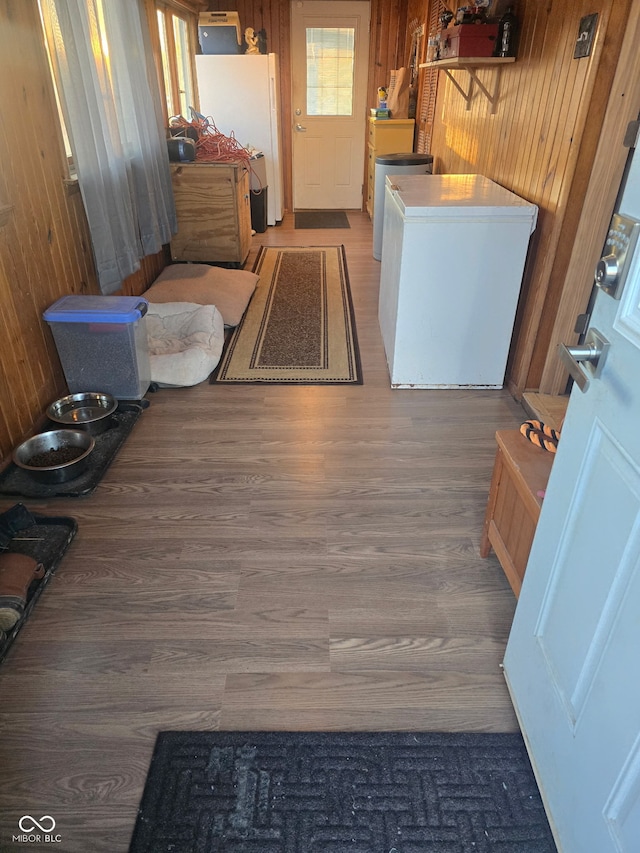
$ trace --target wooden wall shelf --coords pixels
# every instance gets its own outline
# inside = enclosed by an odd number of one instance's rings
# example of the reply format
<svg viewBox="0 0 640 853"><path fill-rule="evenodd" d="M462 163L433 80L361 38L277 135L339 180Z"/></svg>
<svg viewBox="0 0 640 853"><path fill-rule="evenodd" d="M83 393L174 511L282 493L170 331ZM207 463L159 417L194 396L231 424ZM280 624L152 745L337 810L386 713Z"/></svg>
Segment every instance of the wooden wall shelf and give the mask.
<svg viewBox="0 0 640 853"><path fill-rule="evenodd" d="M491 105L491 111L493 115L496 111L499 94L500 73L503 65L515 62L515 57L455 57L420 64L420 68L433 68L445 71L452 83L465 100L467 110L470 110L474 84L475 83ZM497 71L493 92L489 91L479 78L477 72L479 68L496 67ZM469 75L469 83L467 91L463 88L455 77L450 72L454 70L465 70Z"/></svg>

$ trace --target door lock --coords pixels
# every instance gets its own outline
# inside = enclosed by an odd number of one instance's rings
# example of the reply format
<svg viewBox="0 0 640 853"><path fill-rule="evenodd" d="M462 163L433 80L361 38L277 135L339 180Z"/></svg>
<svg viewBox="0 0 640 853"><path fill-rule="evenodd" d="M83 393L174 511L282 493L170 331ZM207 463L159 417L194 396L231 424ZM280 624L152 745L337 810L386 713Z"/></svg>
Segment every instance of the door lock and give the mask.
<svg viewBox="0 0 640 853"><path fill-rule="evenodd" d="M605 253L596 266L595 275L595 284L606 293L616 299L620 298L628 269L640 228L640 222L630 217L617 214L613 214L605 246Z"/></svg>
<svg viewBox="0 0 640 853"><path fill-rule="evenodd" d="M599 261L596 268L595 278L596 282L602 289L606 289L615 285L619 275L620 269L618 259L614 254L603 256Z"/></svg>
<svg viewBox="0 0 640 853"><path fill-rule="evenodd" d="M580 389L585 393L588 389L590 380L599 377L603 369L610 344L596 328L590 328L587 333L584 344L575 346L567 346L561 343L558 349L560 359Z"/></svg>

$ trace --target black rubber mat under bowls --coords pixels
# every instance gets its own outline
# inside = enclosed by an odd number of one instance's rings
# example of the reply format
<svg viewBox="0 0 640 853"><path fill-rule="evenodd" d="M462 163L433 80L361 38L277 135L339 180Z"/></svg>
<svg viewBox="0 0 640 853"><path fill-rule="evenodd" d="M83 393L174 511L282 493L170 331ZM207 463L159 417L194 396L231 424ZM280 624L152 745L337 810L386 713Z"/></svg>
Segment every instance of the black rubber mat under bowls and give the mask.
<svg viewBox="0 0 640 853"><path fill-rule="evenodd" d="M54 497L80 497L88 495L94 491L121 447L131 432L143 410L148 404L147 400L139 402L121 402L111 417L111 422L108 429L95 437L95 446L91 453L91 462L85 471L79 476L62 483L44 483L37 480L28 473L12 463L0 474L0 495L16 496L35 499L46 499Z"/></svg>

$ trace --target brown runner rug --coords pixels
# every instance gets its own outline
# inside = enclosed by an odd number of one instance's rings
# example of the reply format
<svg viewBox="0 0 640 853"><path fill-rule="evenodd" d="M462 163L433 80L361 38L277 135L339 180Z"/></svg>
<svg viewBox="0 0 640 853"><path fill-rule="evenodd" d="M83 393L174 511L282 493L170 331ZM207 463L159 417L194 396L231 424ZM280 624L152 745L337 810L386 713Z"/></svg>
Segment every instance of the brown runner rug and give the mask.
<svg viewBox="0 0 640 853"><path fill-rule="evenodd" d="M340 245L310 248L261 247L253 270L261 277L242 320L233 333L211 383L362 384L362 377L344 247Z"/></svg>

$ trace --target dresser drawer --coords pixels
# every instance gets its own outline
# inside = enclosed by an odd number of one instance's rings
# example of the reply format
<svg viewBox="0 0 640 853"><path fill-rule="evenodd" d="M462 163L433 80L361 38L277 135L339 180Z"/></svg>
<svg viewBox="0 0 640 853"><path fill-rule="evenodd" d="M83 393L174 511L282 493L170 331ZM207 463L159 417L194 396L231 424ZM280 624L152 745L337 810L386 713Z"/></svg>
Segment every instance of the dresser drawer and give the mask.
<svg viewBox="0 0 640 853"><path fill-rule="evenodd" d="M413 151L414 119L375 119L369 118L368 140L375 152L375 156L391 153L408 153Z"/></svg>

